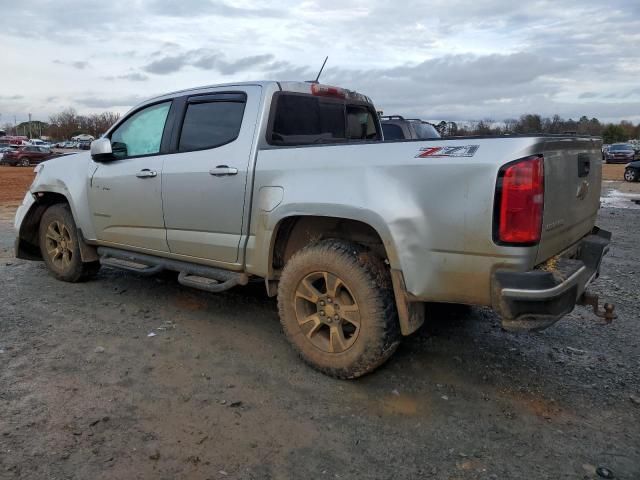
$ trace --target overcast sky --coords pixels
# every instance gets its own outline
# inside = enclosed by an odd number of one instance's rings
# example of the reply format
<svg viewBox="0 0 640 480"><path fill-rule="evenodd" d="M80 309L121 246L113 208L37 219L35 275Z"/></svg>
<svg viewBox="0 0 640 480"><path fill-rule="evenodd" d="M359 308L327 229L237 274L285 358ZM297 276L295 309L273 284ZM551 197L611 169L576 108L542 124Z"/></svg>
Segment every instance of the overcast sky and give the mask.
<svg viewBox="0 0 640 480"><path fill-rule="evenodd" d="M623 119L640 122L640 0L518 1L508 0L403 0L325 0L296 2L188 0L68 1L20 0L2 2L0 33L0 123L26 120L28 112L45 121L49 114L71 105L83 114L111 110L123 112L142 99L181 88L225 82L265 79L306 80L314 77L326 54L330 57L321 81L364 92L387 114L401 114L435 120L500 120L531 112L577 118L583 114L614 122Z"/></svg>

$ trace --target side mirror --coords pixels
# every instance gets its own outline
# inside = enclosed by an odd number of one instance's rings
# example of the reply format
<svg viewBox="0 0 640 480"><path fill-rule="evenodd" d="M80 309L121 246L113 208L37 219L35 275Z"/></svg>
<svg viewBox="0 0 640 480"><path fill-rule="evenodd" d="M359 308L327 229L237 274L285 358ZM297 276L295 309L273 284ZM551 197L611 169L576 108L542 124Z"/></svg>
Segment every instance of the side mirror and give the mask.
<svg viewBox="0 0 640 480"><path fill-rule="evenodd" d="M93 160L99 162L109 161L114 159L111 142L109 138L100 138L93 141L90 148L91 154Z"/></svg>

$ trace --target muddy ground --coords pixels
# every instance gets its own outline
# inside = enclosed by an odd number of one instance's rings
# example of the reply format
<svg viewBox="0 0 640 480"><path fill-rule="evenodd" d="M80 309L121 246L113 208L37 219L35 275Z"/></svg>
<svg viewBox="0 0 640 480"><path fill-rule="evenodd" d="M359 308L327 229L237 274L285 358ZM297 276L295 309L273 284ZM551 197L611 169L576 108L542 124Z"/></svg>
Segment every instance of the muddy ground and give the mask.
<svg viewBox="0 0 640 480"><path fill-rule="evenodd" d="M638 296L640 289L640 209L622 194L640 194L640 186L607 181L602 196L616 201L604 202L598 224L614 233L614 242L593 290L616 305L619 318L611 325L602 327L585 307L577 307L573 313L543 333L513 334L501 331L498 317L484 308L431 306L427 325L405 341L390 362L375 373L357 381L337 381L313 371L298 360L280 332L275 301L267 298L260 284L213 295L179 286L170 275L149 279L103 267L97 279L85 284L64 284L49 277L42 264L13 259L11 216L21 192L0 206L0 478L49 479L175 479L361 478L508 479L595 479L597 467L607 467L617 479L640 479L640 334ZM0 167L0 190L6 189Z"/></svg>

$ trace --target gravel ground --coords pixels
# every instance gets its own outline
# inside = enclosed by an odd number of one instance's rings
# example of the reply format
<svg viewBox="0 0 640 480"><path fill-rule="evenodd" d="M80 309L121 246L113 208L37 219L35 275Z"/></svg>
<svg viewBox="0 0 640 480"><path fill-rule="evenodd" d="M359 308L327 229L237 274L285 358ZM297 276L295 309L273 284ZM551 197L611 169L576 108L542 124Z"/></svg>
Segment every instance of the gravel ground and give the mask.
<svg viewBox="0 0 640 480"><path fill-rule="evenodd" d="M488 309L430 305L428 325L405 340L391 361L372 375L350 382L333 380L312 370L299 361L281 334L274 300L266 298L261 283L215 295L180 287L171 275L147 278L104 268L96 280L83 284L64 284L48 276L43 264L13 259L10 206L0 218L0 478L41 479L91 478L218 479L320 478L549 479L597 479L597 467L608 467L616 479L640 479L640 365L638 292L640 288L640 210L625 197L604 205L598 224L614 233L614 242L593 290L616 305L619 317L612 325L602 326L585 307L577 307L572 314L544 332L514 335L500 330L499 319ZM611 198L613 191L631 187L608 181L604 195Z"/></svg>

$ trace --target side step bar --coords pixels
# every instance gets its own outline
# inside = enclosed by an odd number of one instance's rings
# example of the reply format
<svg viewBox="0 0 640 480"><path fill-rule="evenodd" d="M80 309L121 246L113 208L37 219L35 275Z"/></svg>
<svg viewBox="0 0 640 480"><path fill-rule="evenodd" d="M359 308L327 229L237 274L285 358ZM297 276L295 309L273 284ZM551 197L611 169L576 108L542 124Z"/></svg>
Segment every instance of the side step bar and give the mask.
<svg viewBox="0 0 640 480"><path fill-rule="evenodd" d="M98 247L97 252L103 265L114 267L143 275L153 275L165 270L179 271L178 281L183 285L215 293L227 290L237 285L247 285L249 278L247 274L229 271L213 267L189 263L177 260L162 258L150 255L105 247Z"/></svg>

